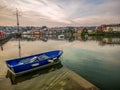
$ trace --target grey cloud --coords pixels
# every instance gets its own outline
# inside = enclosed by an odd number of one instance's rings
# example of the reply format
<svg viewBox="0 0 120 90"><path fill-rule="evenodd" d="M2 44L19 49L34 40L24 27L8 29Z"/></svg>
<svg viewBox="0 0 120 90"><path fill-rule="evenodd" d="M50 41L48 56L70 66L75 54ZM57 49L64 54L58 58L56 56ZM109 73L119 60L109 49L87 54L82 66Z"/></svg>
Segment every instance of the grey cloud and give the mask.
<svg viewBox="0 0 120 90"><path fill-rule="evenodd" d="M14 24L16 16L12 14L16 14L15 13L17 6L22 16L20 17L21 21L21 25L29 25L27 24L34 25L41 25L45 24L49 26L54 26L65 25L63 26L70 25L93 25L105 23L110 23L115 22L119 23L120 19L120 9L119 11L120 5L119 6L120 0L1 0L2 3L0 3L0 19L4 22L6 22L6 25L10 23L7 23L7 20L11 20L11 26L13 24Z"/></svg>

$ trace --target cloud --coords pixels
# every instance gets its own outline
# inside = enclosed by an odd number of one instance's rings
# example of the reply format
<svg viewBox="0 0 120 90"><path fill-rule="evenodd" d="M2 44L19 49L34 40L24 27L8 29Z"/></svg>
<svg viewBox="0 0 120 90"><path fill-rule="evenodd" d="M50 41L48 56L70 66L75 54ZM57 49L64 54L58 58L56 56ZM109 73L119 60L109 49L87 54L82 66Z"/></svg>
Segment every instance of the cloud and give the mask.
<svg viewBox="0 0 120 90"><path fill-rule="evenodd" d="M97 25L106 24L110 24L119 23L120 19L119 16L112 16L112 17L108 15L99 15L95 16L89 16L81 18L77 18L73 19L73 21L75 24L76 25L85 25L83 26L88 25Z"/></svg>
<svg viewBox="0 0 120 90"><path fill-rule="evenodd" d="M113 22L119 23L120 19L120 9L119 11L120 5L119 7L120 0L1 0L0 9L0 18L2 21L0 22L6 22L6 25L10 23L7 23L7 20L11 20L11 26L14 22L15 24L15 15L16 8L18 8L21 15L20 20L21 18L21 25L26 25L25 23L27 23L27 25L40 25L46 24L48 26L57 26L64 25L62 26L71 25L100 25L103 23L115 23ZM1 23L0 25L2 25Z"/></svg>

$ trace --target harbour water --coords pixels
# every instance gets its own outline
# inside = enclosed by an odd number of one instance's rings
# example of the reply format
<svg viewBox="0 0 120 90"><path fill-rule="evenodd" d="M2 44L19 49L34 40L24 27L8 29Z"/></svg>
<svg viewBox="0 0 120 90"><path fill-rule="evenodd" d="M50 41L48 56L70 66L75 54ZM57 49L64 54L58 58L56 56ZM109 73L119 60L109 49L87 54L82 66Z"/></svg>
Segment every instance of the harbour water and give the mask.
<svg viewBox="0 0 120 90"><path fill-rule="evenodd" d="M120 38L110 38L94 39L90 39L92 38L82 40L82 39L74 39L68 40L70 39L64 39L60 40L52 38L48 39L42 39L29 36L25 37L22 37L19 42L19 39L13 38L8 42L1 47L3 47L3 51L0 51L0 79L4 79L7 72L7 68L5 64L5 61L9 59L16 58L18 58L20 53L21 53L21 56L26 56L47 51L59 49L64 51L62 52L64 52L62 57L61 62L63 66L64 67L68 68L73 71L98 87L102 90L120 90L120 85L119 87L120 81L120 43ZM21 45L21 52L19 52L19 44ZM117 43L116 41L117 39Z"/></svg>

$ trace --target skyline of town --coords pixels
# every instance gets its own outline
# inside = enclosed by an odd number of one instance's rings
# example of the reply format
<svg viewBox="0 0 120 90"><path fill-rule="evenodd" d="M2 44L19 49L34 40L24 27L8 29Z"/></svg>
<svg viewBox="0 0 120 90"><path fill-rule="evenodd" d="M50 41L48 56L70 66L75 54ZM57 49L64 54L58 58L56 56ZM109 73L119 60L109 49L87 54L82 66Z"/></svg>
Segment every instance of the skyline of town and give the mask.
<svg viewBox="0 0 120 90"><path fill-rule="evenodd" d="M104 24L110 24L119 23L120 19L119 14L120 16L120 14L119 10L120 6L119 7L120 0L96 0L98 1L94 0L58 0L16 0L18 1L10 0L1 0L0 7L0 26L16 26L16 7L19 11L19 15L20 26L42 26L55 27L74 26L98 26Z"/></svg>

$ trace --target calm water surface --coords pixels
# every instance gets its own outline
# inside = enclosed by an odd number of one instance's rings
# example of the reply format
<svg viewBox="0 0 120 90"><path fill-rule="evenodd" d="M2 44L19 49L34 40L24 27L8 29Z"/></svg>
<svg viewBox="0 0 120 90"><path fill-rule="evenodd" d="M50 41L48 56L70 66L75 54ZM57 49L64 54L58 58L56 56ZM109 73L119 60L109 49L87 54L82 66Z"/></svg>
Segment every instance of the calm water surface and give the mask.
<svg viewBox="0 0 120 90"><path fill-rule="evenodd" d="M90 82L94 84L103 90L120 90L120 49L120 45L116 44L113 45L109 44L101 45L99 41L94 40L90 40L86 41L76 40L71 42L67 40L53 40L51 39L47 41L43 41L38 39L39 40L21 40L20 45L21 43L21 56L25 56L43 52L53 50L59 49L64 51L61 61L64 67L66 67L72 70L77 73L81 76L88 80ZM14 38L10 40L10 41L3 45L3 51L0 51L0 78L2 78L6 75L7 69L5 62L8 59L10 59L19 57L19 50L18 48L19 40Z"/></svg>

